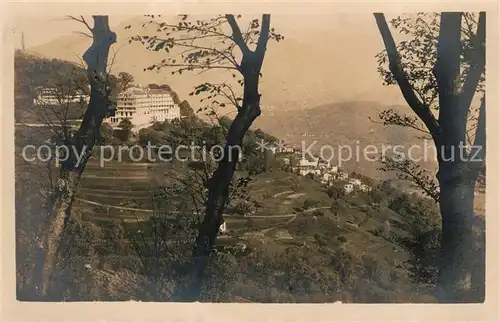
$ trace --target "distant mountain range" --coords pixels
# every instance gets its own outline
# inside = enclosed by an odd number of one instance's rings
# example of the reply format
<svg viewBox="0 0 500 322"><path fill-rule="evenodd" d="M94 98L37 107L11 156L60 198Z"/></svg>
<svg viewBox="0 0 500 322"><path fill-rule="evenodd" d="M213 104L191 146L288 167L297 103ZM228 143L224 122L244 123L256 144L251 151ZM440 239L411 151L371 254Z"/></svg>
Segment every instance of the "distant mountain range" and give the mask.
<svg viewBox="0 0 500 322"><path fill-rule="evenodd" d="M390 147L401 145L407 148L415 144L423 147L424 141L418 138L419 133L410 129L393 126L385 126L379 123L377 118L378 112L391 107L404 113L411 113L407 106L390 106L375 102L357 101L339 103L332 103L305 110L285 111L278 110L266 111L255 121L254 126L284 140L289 144L301 149L313 146L311 150L319 153L322 146L328 146L323 149L323 155L327 158L331 156L330 145L335 153L331 162L338 160L338 155L345 159L349 157L348 146L354 155L350 161L343 162L342 166L352 171L363 173L371 177L380 179L393 178L394 176L379 171L380 163L369 160L374 158L376 154L369 154L367 160L363 155L363 149L368 145L375 145L382 154L381 146ZM436 165L434 160L420 164L433 173ZM414 149L411 156L422 156L422 150ZM360 152L356 152L358 145ZM355 155L360 156L357 160ZM346 146L344 149L339 146Z"/></svg>

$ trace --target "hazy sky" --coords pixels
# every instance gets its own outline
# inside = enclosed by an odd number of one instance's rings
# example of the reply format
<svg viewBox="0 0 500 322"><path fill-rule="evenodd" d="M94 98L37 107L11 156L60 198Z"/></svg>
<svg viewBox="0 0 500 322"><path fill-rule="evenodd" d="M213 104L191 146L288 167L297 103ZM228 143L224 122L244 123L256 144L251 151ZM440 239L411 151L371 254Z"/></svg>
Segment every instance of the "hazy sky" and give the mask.
<svg viewBox="0 0 500 322"><path fill-rule="evenodd" d="M21 33L24 32L25 44L27 48L37 46L68 34L74 31L82 31L82 26L77 22L65 17L57 16L20 16L16 18L14 29L13 31L15 35L15 48L21 48ZM110 18L111 28L135 16L127 15L113 15L111 20ZM85 17L91 24L92 22L91 17Z"/></svg>
<svg viewBox="0 0 500 322"><path fill-rule="evenodd" d="M75 31L84 31L84 27L75 21L63 16L16 16L12 30L15 35L15 48L21 48L21 33L24 32L25 44L27 48L37 46L55 39L61 36L67 35ZM314 29L335 30L342 33L342 29L346 30L345 25L353 22L352 15L306 15L302 16L282 15L274 15L272 18L272 24L280 30L283 28L293 35L294 33L309 29ZM112 15L110 18L110 27L112 28L128 20L139 17L137 15ZM358 24L370 25L374 26L374 20L372 16L367 14L359 15L356 19ZM85 16L86 20L92 24L92 16Z"/></svg>

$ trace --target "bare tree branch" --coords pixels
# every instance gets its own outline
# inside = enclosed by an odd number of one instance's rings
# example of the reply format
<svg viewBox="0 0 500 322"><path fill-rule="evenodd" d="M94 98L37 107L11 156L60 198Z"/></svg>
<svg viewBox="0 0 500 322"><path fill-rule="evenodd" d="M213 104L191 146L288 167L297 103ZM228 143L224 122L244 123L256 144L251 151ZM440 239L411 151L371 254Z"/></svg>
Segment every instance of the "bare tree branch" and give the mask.
<svg viewBox="0 0 500 322"><path fill-rule="evenodd" d="M78 31L74 31L76 32L72 32L74 33L85 37L92 38L93 36L87 33Z"/></svg>
<svg viewBox="0 0 500 322"><path fill-rule="evenodd" d="M469 109L479 82L484 72L485 68L485 27L486 21L485 12L480 12L477 33L473 38L473 54L471 64L472 66L465 78L460 99L463 108ZM466 18L468 15L464 15Z"/></svg>
<svg viewBox="0 0 500 322"><path fill-rule="evenodd" d="M92 33L94 32L93 28L89 25L83 16L83 15L78 18L74 16L68 15L70 16L66 16L71 19L81 23Z"/></svg>
<svg viewBox="0 0 500 322"><path fill-rule="evenodd" d="M248 53L250 51L244 40L240 29L236 21L236 20L232 14L228 14L227 13L226 18L232 30L232 39L240 49L243 54L244 55Z"/></svg>
<svg viewBox="0 0 500 322"><path fill-rule="evenodd" d="M256 49L256 53L259 55L264 55L264 54L266 50L269 37L270 25L270 14L264 14L262 17L262 24L260 33L257 46Z"/></svg>

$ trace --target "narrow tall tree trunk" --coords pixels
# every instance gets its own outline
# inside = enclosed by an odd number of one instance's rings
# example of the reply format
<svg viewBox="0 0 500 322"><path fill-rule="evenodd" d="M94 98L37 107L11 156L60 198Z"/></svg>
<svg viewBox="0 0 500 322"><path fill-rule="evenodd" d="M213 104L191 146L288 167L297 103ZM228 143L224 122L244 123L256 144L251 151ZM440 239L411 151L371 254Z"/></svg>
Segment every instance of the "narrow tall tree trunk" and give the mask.
<svg viewBox="0 0 500 322"><path fill-rule="evenodd" d="M255 51L250 51L242 36L236 21L232 15L225 15L233 31L232 38L243 53L241 63L238 69L243 76L244 85L242 105L238 107L238 113L232 123L227 134L223 157L208 183L208 193L204 218L201 224L192 254L193 263L187 276L189 280L178 286L173 296L173 300L190 302L198 300L201 294L204 274L219 231L219 227L223 222L223 213L229 198L229 189L239 158L239 152L242 146L244 136L256 118L261 114L260 107L260 95L258 91L260 74L269 38L270 22L270 14L263 14L261 30Z"/></svg>
<svg viewBox="0 0 500 322"><path fill-rule="evenodd" d="M53 271L55 263L55 257L59 251L60 243L64 229L68 221L74 197L80 178L79 174L63 168L57 181L55 190L52 194L51 198L50 207L48 210L49 222L47 226L48 230L45 232L46 238L40 246L43 254L43 261L40 266L43 271L39 272L41 276L42 289L41 290L43 296L49 294L49 284Z"/></svg>
<svg viewBox="0 0 500 322"><path fill-rule="evenodd" d="M455 162L445 163L441 162L438 176L440 187L440 208L442 220L442 227L440 265L438 280L438 295L440 302L448 303L467 302L465 294L471 287L471 267L474 241L473 228L475 176L461 167L467 164Z"/></svg>
<svg viewBox="0 0 500 322"><path fill-rule="evenodd" d="M246 88L251 90L252 94L247 91L239 112L233 121L227 135L223 158L219 163L208 184L208 194L205 215L198 234L192 257L195 262L189 275L190 281L181 287L186 287L183 289L179 289L174 297L175 300L192 302L198 300L201 292L204 272L207 266L210 254L213 250L219 229L223 221L223 212L227 204L230 192L229 187L234 174L239 157L239 150L242 146L244 135L250 127L255 119L260 115L259 96L257 90L258 80L258 76L248 82Z"/></svg>
<svg viewBox="0 0 500 322"><path fill-rule="evenodd" d="M94 16L94 27L91 31L93 35L93 43L85 53L83 57L87 65L87 74L91 89L90 100L79 130L72 138L64 138L71 154L68 159L62 163L55 189L51 195L49 203L47 231L39 244L43 254L43 261L39 261L36 271L37 281L42 298L48 294L56 260L61 247L60 242L70 216L71 208L80 179L95 144L99 136L99 129L107 113L109 102L109 90L107 82L107 64L110 46L116 42L116 34L109 30L108 16Z"/></svg>
<svg viewBox="0 0 500 322"><path fill-rule="evenodd" d="M439 202L442 221L442 226L440 266L437 289L440 301L445 303L479 301L484 301L485 282L484 277L485 262L484 252L477 253L476 246L479 237L474 231L475 215L474 211L475 187L479 172L484 163L485 151L485 103L484 98L481 104L475 138L474 147L469 155L464 156L459 150L460 146L454 145L438 159L439 169L437 177L440 187L440 197ZM454 118L459 125L448 122L447 124L455 127L462 126L461 117ZM440 153L446 149L441 145Z"/></svg>
<svg viewBox="0 0 500 322"><path fill-rule="evenodd" d="M462 13L458 12L445 12L441 13L440 30L437 46L437 59L433 70L439 89L439 131L435 133L434 140L438 149L438 161L439 169L437 177L440 187L440 209L442 221L441 249L437 290L437 294L440 301L446 303L464 301L464 292L470 288L470 265L473 246L473 238L472 221L474 214L474 192L476 175L471 169L471 164L466 159L466 154L464 148L466 141L467 121L470 107L470 103L463 99L460 82L461 52L461 35Z"/></svg>

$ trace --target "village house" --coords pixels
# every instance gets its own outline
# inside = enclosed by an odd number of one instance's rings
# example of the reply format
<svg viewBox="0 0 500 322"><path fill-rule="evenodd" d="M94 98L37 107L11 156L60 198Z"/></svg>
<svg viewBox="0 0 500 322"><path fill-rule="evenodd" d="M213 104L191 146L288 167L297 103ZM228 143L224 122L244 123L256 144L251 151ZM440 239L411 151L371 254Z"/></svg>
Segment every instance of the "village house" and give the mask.
<svg viewBox="0 0 500 322"><path fill-rule="evenodd" d="M361 184L359 189L364 192L367 192L372 190L371 186L370 186L366 184Z"/></svg>
<svg viewBox="0 0 500 322"><path fill-rule="evenodd" d="M293 154L295 151L296 150L292 147L287 147L285 143L284 142L280 140L277 144L275 141L274 145L267 147L273 154L280 153Z"/></svg>
<svg viewBox="0 0 500 322"><path fill-rule="evenodd" d="M303 158L302 158L299 163L298 167L298 171L301 176L305 176L308 174L320 175L321 171L318 167L318 160L316 157L315 160L310 161L310 160Z"/></svg>
<svg viewBox="0 0 500 322"><path fill-rule="evenodd" d="M324 173L321 179L321 181L323 184L327 184L329 185L333 182L334 178L334 175L330 173Z"/></svg>
<svg viewBox="0 0 500 322"><path fill-rule="evenodd" d="M336 175L339 169L338 166L332 166L330 162L326 160L315 157L311 160L308 159L301 156L298 166L294 167L293 171L297 172L299 175L304 176L311 174L321 176L321 182L324 184L330 185L336 177Z"/></svg>
<svg viewBox="0 0 500 322"><path fill-rule="evenodd" d="M292 153L294 152L294 148L289 147L285 147L271 146L273 147L269 147L269 151L270 150L274 153L272 154L281 153Z"/></svg>
<svg viewBox="0 0 500 322"><path fill-rule="evenodd" d="M348 174L344 172L339 172L337 176L337 179L340 180L347 180L348 178Z"/></svg>
<svg viewBox="0 0 500 322"><path fill-rule="evenodd" d="M330 161L324 160L322 159L318 159L317 164L318 168L324 171L324 170L329 169L331 168L330 163Z"/></svg>
<svg viewBox="0 0 500 322"><path fill-rule="evenodd" d="M307 167L301 166L303 167L299 167L299 173L301 176L305 176L309 174L318 175L322 174L320 170L313 167Z"/></svg>
<svg viewBox="0 0 500 322"><path fill-rule="evenodd" d="M358 186L357 187L361 186L362 183L361 180L353 178L350 178L348 182L354 186Z"/></svg>
<svg viewBox="0 0 500 322"><path fill-rule="evenodd" d="M338 166L330 166L328 170L329 173L336 173L334 174L338 173Z"/></svg>
<svg viewBox="0 0 500 322"><path fill-rule="evenodd" d="M354 191L354 187L353 184L349 183L345 184L344 184L343 188L345 193L348 194L353 192Z"/></svg>

